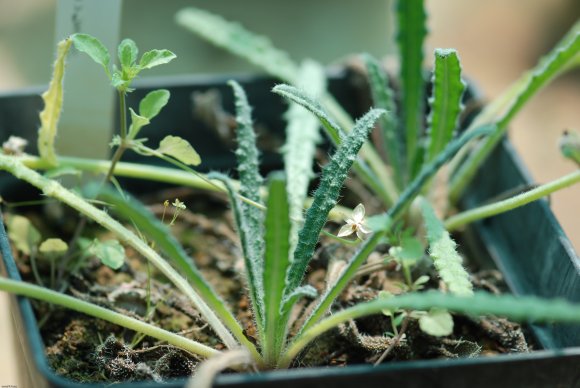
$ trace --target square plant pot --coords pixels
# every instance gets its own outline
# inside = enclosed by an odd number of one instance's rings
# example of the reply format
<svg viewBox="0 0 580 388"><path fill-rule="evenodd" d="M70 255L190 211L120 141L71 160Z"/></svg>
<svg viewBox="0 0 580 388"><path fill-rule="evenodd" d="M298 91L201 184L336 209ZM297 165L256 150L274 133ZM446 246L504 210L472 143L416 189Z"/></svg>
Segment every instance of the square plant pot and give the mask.
<svg viewBox="0 0 580 388"><path fill-rule="evenodd" d="M253 374L221 374L216 381L217 387L350 387L354 386L377 387L391 386L422 387L468 386L473 387L567 387L580 386L580 328L572 325L530 325L529 329L539 348L531 353L459 359L443 359L386 363L379 366L358 365L341 368L336 367L283 370ZM580 303L580 262L550 209L547 201L541 200L504 214L473 224L465 234L464 244L482 263L499 269L513 294L564 298ZM220 90L226 112L233 111L233 97L223 77L188 77L143 81L137 85L137 90L129 96L128 106L132 106L150 90L162 87L171 90L171 102L152 124L144 129L142 134L154 145L168 133L186 138L197 148L203 160L202 170L231 170L235 165L234 154L210 126L194 116L193 94L215 89ZM462 207L469 208L516 187L531 184L531 179L509 142L504 140L485 164L461 201ZM282 143L284 123L282 117L287 105L270 93L274 80L261 77L236 77L247 93L254 115L256 127L268 129L268 142L272 146L261 155L265 170L280 168L282 162L276 148ZM44 346L29 299L13 296L14 316L18 335L34 387L86 387L91 385L75 383L56 375L49 367L44 354ZM0 96L0 139L15 135L34 139L37 128L37 113L42 106L38 91L13 95ZM355 118L368 110L369 100L358 79L343 70L331 74L329 86L331 92ZM0 194L6 198L17 196L21 199L27 196L27 188L6 174L0 174ZM20 278L5 233L1 230L0 237L3 258L2 273L16 279ZM178 387L184 384L182 380L160 385L150 382L137 382L115 385L131 387ZM141 192L154 189L150 183L127 179L123 184L130 190ZM140 156L127 154L126 161L141 161Z"/></svg>

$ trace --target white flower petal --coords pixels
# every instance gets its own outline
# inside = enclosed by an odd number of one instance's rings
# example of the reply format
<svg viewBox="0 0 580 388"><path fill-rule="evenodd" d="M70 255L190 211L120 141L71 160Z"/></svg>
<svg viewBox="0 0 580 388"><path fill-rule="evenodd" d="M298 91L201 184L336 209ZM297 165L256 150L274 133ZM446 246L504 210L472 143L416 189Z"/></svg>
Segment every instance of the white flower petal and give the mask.
<svg viewBox="0 0 580 388"><path fill-rule="evenodd" d="M365 223L360 223L358 226L358 230L363 233L366 234L368 234L372 232L373 231L364 224Z"/></svg>
<svg viewBox="0 0 580 388"><path fill-rule="evenodd" d="M364 219L365 213L365 209L363 204L358 204L353 211L352 218L355 223L360 223Z"/></svg>
<svg viewBox="0 0 580 388"><path fill-rule="evenodd" d="M337 235L339 237L345 237L351 235L355 230L356 229L353 224L347 223L347 224L342 226Z"/></svg>

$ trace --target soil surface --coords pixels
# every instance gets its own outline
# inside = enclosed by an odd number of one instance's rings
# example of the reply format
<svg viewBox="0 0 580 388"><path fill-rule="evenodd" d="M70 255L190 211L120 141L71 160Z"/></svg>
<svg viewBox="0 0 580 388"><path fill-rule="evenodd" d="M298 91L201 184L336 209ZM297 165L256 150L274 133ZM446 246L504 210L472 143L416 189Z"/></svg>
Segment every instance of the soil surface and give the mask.
<svg viewBox="0 0 580 388"><path fill-rule="evenodd" d="M454 333L445 337L433 337L422 332L415 318L406 318L398 325L398 335L394 335L390 316L381 314L348 322L318 338L295 361L292 367L330 366L423 359L469 357L529 351L530 346L520 326L501 318L472 318L454 315ZM187 376L194 372L200 361L195 355L108 323L42 303L33 301L46 346L46 351L50 364L58 374L83 382L111 382L150 379L160 381ZM138 255L127 247L127 261L117 272L103 265L98 258L88 256L81 259L73 254L64 265L57 283L64 292L164 328L220 349L225 347L184 297ZM161 219L164 211L163 201L178 198L189 208L180 214L171 229L209 281L232 308L251 339L255 335L248 299L244 293L243 262L239 243L225 198L221 195L201 194L185 189L173 189L145 199L154 213ZM383 265L382 254L388 251L389 246L382 246L379 251L370 256L366 267L376 269L360 273L333 306L334 310L376 298L381 290L401 293L400 283L405 280L394 262ZM322 292L328 276L332 276L356 248L343 245L332 239L323 237L307 275L307 282ZM57 227L66 232L62 239L71 239L79 220L52 201L46 208L59 215L41 223L38 215L30 215L31 220L43 233L44 237L54 237L50 230ZM476 289L497 293L505 289L500 273L491 269L482 270L472 263L467 263ZM430 275L426 288L441 288L431 267L419 264L412 276ZM33 282L30 257L19 252L14 253L23 276ZM43 282L48 285L49 264L45 261L36 260ZM83 234L107 239L106 233L89 223ZM335 234L341 225L329 223L327 230ZM299 306L307 310L314 301L306 299ZM170 207L165 216L166 223L171 218Z"/></svg>

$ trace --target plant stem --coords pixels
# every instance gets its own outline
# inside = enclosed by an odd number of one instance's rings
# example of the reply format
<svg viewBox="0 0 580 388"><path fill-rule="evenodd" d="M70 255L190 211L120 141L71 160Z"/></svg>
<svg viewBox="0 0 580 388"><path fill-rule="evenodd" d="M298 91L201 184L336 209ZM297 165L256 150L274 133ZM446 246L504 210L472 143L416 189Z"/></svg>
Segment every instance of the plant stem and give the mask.
<svg viewBox="0 0 580 388"><path fill-rule="evenodd" d="M540 186L526 192L507 199L502 201L482 206L462 212L446 219L444 223L446 229L449 231L455 230L462 226L472 222L506 212L539 199L561 189L566 188L580 182L580 169L572 173L546 184Z"/></svg>
<svg viewBox="0 0 580 388"><path fill-rule="evenodd" d="M40 300L57 305L98 318L147 335L162 341L165 341L180 348L205 357L210 357L220 353L219 351L197 342L152 325L113 311L73 297L51 290L28 283L20 281L12 280L0 277L0 290Z"/></svg>
<svg viewBox="0 0 580 388"><path fill-rule="evenodd" d="M103 211L95 207L80 197L65 188L57 182L44 177L34 171L27 168L15 158L0 154L0 168L8 171L16 177L27 182L41 190L47 196L53 197L70 206L115 234L119 238L140 253L158 269L179 289L188 297L228 347L233 348L238 346L238 342L233 338L230 332L218 318L212 310L184 278L159 255L137 236ZM236 326L228 325L241 341L247 342L246 338Z"/></svg>

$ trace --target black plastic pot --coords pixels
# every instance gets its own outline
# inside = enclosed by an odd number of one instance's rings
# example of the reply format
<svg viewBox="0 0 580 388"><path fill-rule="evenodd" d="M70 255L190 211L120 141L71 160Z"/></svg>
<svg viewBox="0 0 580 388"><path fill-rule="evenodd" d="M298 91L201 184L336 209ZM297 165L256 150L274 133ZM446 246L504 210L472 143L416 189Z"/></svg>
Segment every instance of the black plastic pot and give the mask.
<svg viewBox="0 0 580 388"><path fill-rule="evenodd" d="M467 359L414 361L384 364L378 367L364 366L332 368L298 369L249 375L237 374L218 376L216 387L350 387L354 386L375 387L393 386L416 387L569 387L580 386L580 328L576 326L545 325L529 327L542 349L532 353ZM468 233L471 251L501 270L513 294L564 298L580 303L580 262L545 201L539 201L517 210L476 223ZM130 107L151 88L166 87L172 92L171 103L143 135L155 143L168 132L190 139L202 155L204 169L225 169L233 167L233 154L208 127L192 116L191 92L216 88L222 92L226 110L233 111L231 93L223 79L187 78L141 85L131 96ZM508 141L504 141L484 166L461 202L464 207L471 207L516 187L528 184L532 181ZM29 300L18 297L13 299L18 308L13 315L19 324L18 333L31 367L29 373L37 378L31 386L86 387L58 377L48 366L43 345ZM11 134L33 137L37 127L36 119L31 119L42 106L37 95L25 95L0 97L0 140ZM282 114L287 107L269 92L275 81L264 78L240 78L240 82L246 90L253 106L257 126L266 128L276 137L282 137ZM342 73L331 77L330 90L357 117L368 108L356 81ZM19 277L3 228L0 232L0 245L3 257L3 272L14 279ZM0 174L0 194L5 198L22 192L22 186L9 176ZM263 157L265 169L273 169L281 164L276 152L266 152ZM116 385L131 387L151 387L160 385L145 382ZM136 191L144 189L142 182L125 182ZM183 386L183 380L162 385L172 387Z"/></svg>

